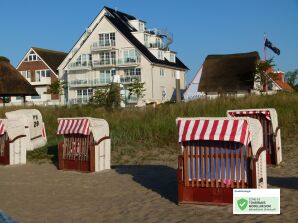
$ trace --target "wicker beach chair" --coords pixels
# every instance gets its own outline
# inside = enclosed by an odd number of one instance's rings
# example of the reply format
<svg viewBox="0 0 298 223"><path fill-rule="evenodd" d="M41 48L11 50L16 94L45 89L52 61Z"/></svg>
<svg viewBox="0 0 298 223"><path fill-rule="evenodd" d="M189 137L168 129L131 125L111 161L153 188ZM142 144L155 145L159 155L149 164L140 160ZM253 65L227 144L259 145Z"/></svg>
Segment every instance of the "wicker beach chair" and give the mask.
<svg viewBox="0 0 298 223"><path fill-rule="evenodd" d="M276 110L271 108L267 108L263 109L256 109L234 110L228 110L227 112L227 116L230 117L246 117L255 118L259 120L260 121L263 128L263 144L267 149L266 160L267 158L267 164L271 164L278 165L282 160L281 135L280 130L280 129L278 125L278 118Z"/></svg>
<svg viewBox="0 0 298 223"><path fill-rule="evenodd" d="M266 152L263 146L262 133L262 126L258 120L249 118L177 118L177 122L179 137L179 144L181 148L181 153L178 157L178 203L184 203L225 204L233 202L233 189L238 188L267 188L266 161Z"/></svg>
<svg viewBox="0 0 298 223"><path fill-rule="evenodd" d="M111 141L109 135L109 128L108 124L105 120L101 119L97 119L88 117L80 117L76 118L58 118L58 128L57 135L64 135L64 140L58 144L58 148L59 170L75 170L85 172L95 172L107 169L110 169L110 157Z"/></svg>

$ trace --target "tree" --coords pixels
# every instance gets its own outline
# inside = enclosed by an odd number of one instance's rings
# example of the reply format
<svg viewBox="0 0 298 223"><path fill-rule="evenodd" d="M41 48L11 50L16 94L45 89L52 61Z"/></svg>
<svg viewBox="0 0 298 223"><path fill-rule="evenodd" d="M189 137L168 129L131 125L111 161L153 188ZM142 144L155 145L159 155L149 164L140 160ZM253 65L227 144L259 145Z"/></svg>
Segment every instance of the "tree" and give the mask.
<svg viewBox="0 0 298 223"><path fill-rule="evenodd" d="M291 71L286 73L285 77L289 85L296 91L298 91L298 69L297 69L293 71Z"/></svg>
<svg viewBox="0 0 298 223"><path fill-rule="evenodd" d="M120 89L120 88L119 84L115 83L111 83L109 86L102 88L96 90L94 94L90 99L89 103L94 104L100 105L101 106L105 106L109 108L115 108L120 107L121 100Z"/></svg>
<svg viewBox="0 0 298 223"><path fill-rule="evenodd" d="M265 61L258 61L257 64L254 79L255 83L257 83L256 88L256 90L260 91L262 93L266 91L266 86L268 86L269 79L274 80L276 79L276 74L272 72L275 65L273 62L273 58L270 59Z"/></svg>
<svg viewBox="0 0 298 223"><path fill-rule="evenodd" d="M56 80L58 81L53 82L50 86L48 93L53 94L62 95L65 87L66 86L66 82L60 80Z"/></svg>
<svg viewBox="0 0 298 223"><path fill-rule="evenodd" d="M140 80L138 79L134 79L133 83L129 84L127 90L128 88L130 98L131 96L135 96L137 99L138 100L143 98L145 94L144 93L145 89L144 86L145 82L140 82Z"/></svg>

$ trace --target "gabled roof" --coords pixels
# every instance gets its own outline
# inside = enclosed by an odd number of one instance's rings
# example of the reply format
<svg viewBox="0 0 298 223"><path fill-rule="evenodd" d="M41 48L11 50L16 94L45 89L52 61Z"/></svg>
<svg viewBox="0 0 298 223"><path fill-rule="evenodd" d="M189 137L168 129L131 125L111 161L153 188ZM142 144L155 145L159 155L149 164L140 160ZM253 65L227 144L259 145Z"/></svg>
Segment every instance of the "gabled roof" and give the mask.
<svg viewBox="0 0 298 223"><path fill-rule="evenodd" d="M45 49L34 47L31 48L41 57L41 58L56 74L58 66L60 65L67 55L67 53L63 52L56 51Z"/></svg>
<svg viewBox="0 0 298 223"><path fill-rule="evenodd" d="M103 10L105 10L108 12L103 16L109 20L110 21L112 25L122 33L127 39L132 44L152 63L154 64L168 66L178 68L185 70L189 70L188 69L178 57L176 57L176 61L175 63L171 62L166 59L162 60L157 59L135 36L131 33L137 31L134 27L129 24L129 20L136 20L137 18L133 16L117 10L117 11L108 7L105 6L101 11L91 23L89 27L95 22ZM74 45L72 48L73 49L80 41L87 41L82 39L83 35L84 37L85 31ZM62 67L64 68L70 60L68 60L66 64ZM79 48L81 48L82 44L81 44ZM78 50L78 48L76 52L80 51ZM72 50L69 51L70 54ZM62 60L61 63L63 62Z"/></svg>
<svg viewBox="0 0 298 223"><path fill-rule="evenodd" d="M258 52L254 51L254 52L234 54L220 55L211 55L207 56L204 62L203 67L200 84L199 83L198 91L203 92L222 92L242 90L249 90L253 89L254 85L254 75L256 68L257 61L260 59Z"/></svg>
<svg viewBox="0 0 298 223"><path fill-rule="evenodd" d="M38 96L38 94L33 86L15 69L10 63L7 59L2 57L1 59L0 57L0 96Z"/></svg>
<svg viewBox="0 0 298 223"><path fill-rule="evenodd" d="M155 64L174 67L177 68L188 70L188 69L178 57L176 57L176 61L175 63L171 62L166 59L162 60L157 59L136 37L130 32L133 32L137 30L133 28L133 27L129 25L128 20L132 20L136 18L125 13L113 10L113 9L106 7L105 6L106 11L107 9L111 15L105 15L108 20L130 41L150 62Z"/></svg>
<svg viewBox="0 0 298 223"><path fill-rule="evenodd" d="M273 82L275 82L282 90L287 91L293 91L293 89L284 79L284 73L280 72L276 72L276 76L275 74L274 78L272 78Z"/></svg>

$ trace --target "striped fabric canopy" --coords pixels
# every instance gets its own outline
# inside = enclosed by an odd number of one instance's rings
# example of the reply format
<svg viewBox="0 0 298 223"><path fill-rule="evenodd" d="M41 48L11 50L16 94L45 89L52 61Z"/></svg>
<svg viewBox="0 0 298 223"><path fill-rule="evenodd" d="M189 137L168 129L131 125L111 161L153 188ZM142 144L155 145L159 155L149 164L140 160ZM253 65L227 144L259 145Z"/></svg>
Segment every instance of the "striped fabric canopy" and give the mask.
<svg viewBox="0 0 298 223"><path fill-rule="evenodd" d="M179 137L179 142L191 141L196 140L211 140L230 141L239 142L246 145L250 142L250 135L249 128L247 120L243 119L238 119L240 120L235 119L221 118L215 119L217 118L178 118L177 122Z"/></svg>
<svg viewBox="0 0 298 223"><path fill-rule="evenodd" d="M270 111L268 110L250 110L244 111L246 110L242 110L236 111L238 110L234 110L232 111L228 111L228 115L230 115L232 117L241 117L253 115L261 114L265 115L266 119L271 120Z"/></svg>
<svg viewBox="0 0 298 223"><path fill-rule="evenodd" d="M58 135L67 134L78 134L89 135L91 130L90 129L90 123L89 119L85 118L72 118L68 119L59 119L58 122L58 129L57 133Z"/></svg>
<svg viewBox="0 0 298 223"><path fill-rule="evenodd" d="M3 120L0 120L0 135L3 135L5 132L5 126Z"/></svg>

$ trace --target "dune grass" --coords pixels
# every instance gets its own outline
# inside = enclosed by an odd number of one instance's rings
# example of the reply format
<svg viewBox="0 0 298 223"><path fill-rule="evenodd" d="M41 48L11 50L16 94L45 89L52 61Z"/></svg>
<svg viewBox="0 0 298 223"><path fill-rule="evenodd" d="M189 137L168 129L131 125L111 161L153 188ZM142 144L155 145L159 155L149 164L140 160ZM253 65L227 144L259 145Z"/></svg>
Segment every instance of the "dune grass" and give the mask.
<svg viewBox="0 0 298 223"><path fill-rule="evenodd" d="M35 108L41 111L46 127L48 139L48 143L46 147L38 149L28 153L28 159L38 161L49 160L56 161L57 157L57 143L63 138L56 135L57 127L57 118L62 117L82 117L87 116L106 119L110 126L110 133L112 140L112 164L120 163L141 162L145 160L157 160L161 157L168 159L167 154L175 155L177 152L177 130L175 120L178 117L196 117L203 116L207 117L222 116L226 116L226 110L231 109L258 108L274 108L277 110L279 122L281 129L283 143L297 135L298 131L298 93L289 94L283 93L270 96L253 96L241 98L220 98L213 100L199 100L187 103L171 104L166 104L155 107L118 109L110 110L104 108L89 105L85 106L59 107L39 107L35 106L29 108ZM0 116L4 118L4 112L12 110L18 109L21 107L7 107L0 110Z"/></svg>

